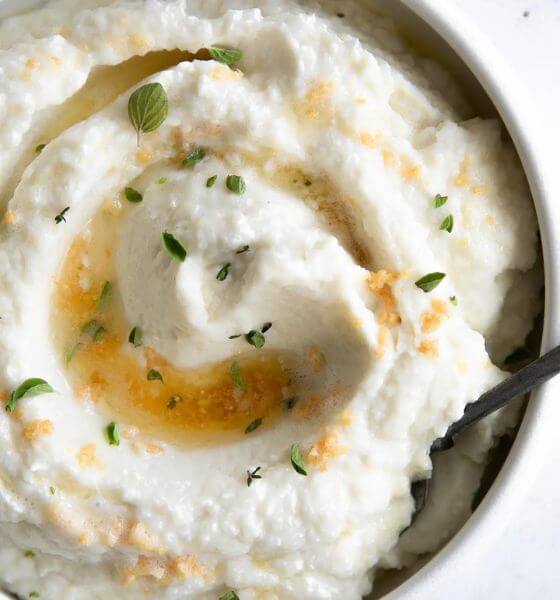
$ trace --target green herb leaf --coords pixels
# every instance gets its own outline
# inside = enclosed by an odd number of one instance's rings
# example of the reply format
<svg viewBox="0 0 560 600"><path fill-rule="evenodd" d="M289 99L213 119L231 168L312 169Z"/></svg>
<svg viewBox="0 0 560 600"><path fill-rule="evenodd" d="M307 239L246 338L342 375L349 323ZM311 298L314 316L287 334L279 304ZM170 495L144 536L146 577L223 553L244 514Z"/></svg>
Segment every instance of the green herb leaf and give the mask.
<svg viewBox="0 0 560 600"><path fill-rule="evenodd" d="M160 177L154 182L158 185L162 185L166 183L167 182L167 178L165 177Z"/></svg>
<svg viewBox="0 0 560 600"><path fill-rule="evenodd" d="M24 556L28 558L32 558L35 557L35 553L31 550L29 550L24 553Z"/></svg>
<svg viewBox="0 0 560 600"><path fill-rule="evenodd" d="M234 387L239 390L243 392L247 392L247 387L241 369L236 361L233 361L230 368L230 372Z"/></svg>
<svg viewBox="0 0 560 600"><path fill-rule="evenodd" d="M207 179L206 186L208 188L209 188L213 187L217 180L218 175L215 175Z"/></svg>
<svg viewBox="0 0 560 600"><path fill-rule="evenodd" d="M166 91L160 83L150 83L142 86L135 91L130 97L128 104L128 112L129 118L137 134L138 144L140 139L141 134L155 130L164 122L168 115L169 106Z"/></svg>
<svg viewBox="0 0 560 600"><path fill-rule="evenodd" d="M182 397L178 395L173 395L175 396L172 396L167 405L168 410L173 410L177 405L179 403L183 401Z"/></svg>
<svg viewBox="0 0 560 600"><path fill-rule="evenodd" d="M163 378L160 372L154 369L150 369L147 375L147 380L150 381L160 380L163 384Z"/></svg>
<svg viewBox="0 0 560 600"><path fill-rule="evenodd" d="M247 434L251 433L257 429L262 425L263 419L264 418L258 418L253 421L249 424L245 430L245 434Z"/></svg>
<svg viewBox="0 0 560 600"><path fill-rule="evenodd" d="M163 245L172 257L183 263L187 256L187 252L183 245L170 233L164 232L162 236Z"/></svg>
<svg viewBox="0 0 560 600"><path fill-rule="evenodd" d="M229 273L229 268L231 267L231 263L228 263L222 267L215 278L219 281L223 281L228 277Z"/></svg>
<svg viewBox="0 0 560 600"><path fill-rule="evenodd" d="M450 214L444 219L440 225L440 230L446 230L450 234L453 230L454 222L453 215Z"/></svg>
<svg viewBox="0 0 560 600"><path fill-rule="evenodd" d="M240 249L236 251L236 254L241 254L246 252L250 250L250 246L248 245L246 245L240 248Z"/></svg>
<svg viewBox="0 0 560 600"><path fill-rule="evenodd" d="M185 158L182 162L182 167L187 168L192 168L206 156L206 152L204 148L200 147L197 147L190 152Z"/></svg>
<svg viewBox="0 0 560 600"><path fill-rule="evenodd" d="M241 51L237 49L228 48L212 46L207 48L212 58L213 59L221 63L228 65L235 65L242 59L243 55Z"/></svg>
<svg viewBox="0 0 560 600"><path fill-rule="evenodd" d="M456 306L458 305L458 301L456 297L457 296L451 296L449 299L452 305Z"/></svg>
<svg viewBox="0 0 560 600"><path fill-rule="evenodd" d="M272 327L272 322L267 322L262 326L261 331L263 334L270 330Z"/></svg>
<svg viewBox="0 0 560 600"><path fill-rule="evenodd" d="M229 591L221 596L220 596L219 600L239 600L239 596L233 591ZM256 477L259 478L261 477Z"/></svg>
<svg viewBox="0 0 560 600"><path fill-rule="evenodd" d="M53 487L55 486L50 486L49 489L49 491L51 495L55 495L56 491L57 490Z"/></svg>
<svg viewBox="0 0 560 600"><path fill-rule="evenodd" d="M108 281L106 281L103 286L98 303L98 308L103 310L107 306L111 299L112 295L113 288L112 284Z"/></svg>
<svg viewBox="0 0 560 600"><path fill-rule="evenodd" d="M245 338L248 343L258 349L262 348L265 344L265 336L260 332L255 330L251 330L250 332L245 335Z"/></svg>
<svg viewBox="0 0 560 600"><path fill-rule="evenodd" d="M426 293L431 291L437 287L446 276L447 275L443 273L436 272L425 275L421 278L415 282L415 285Z"/></svg>
<svg viewBox="0 0 560 600"><path fill-rule="evenodd" d="M40 597L40 593L37 591L33 591L29 593L29 598L38 598Z"/></svg>
<svg viewBox="0 0 560 600"><path fill-rule="evenodd" d="M51 393L55 391L45 380L38 378L30 378L23 382L16 390L11 393L10 398L6 406L6 411L10 413L14 411L19 400L27 397L31 397L47 393Z"/></svg>
<svg viewBox="0 0 560 600"><path fill-rule="evenodd" d="M242 176L236 175L228 175L226 179L226 187L231 191L237 194L243 194L246 190L246 185L244 180Z"/></svg>
<svg viewBox="0 0 560 600"><path fill-rule="evenodd" d="M128 340L133 346L138 347L142 346L143 340L143 332L141 328L136 326L130 332Z"/></svg>
<svg viewBox="0 0 560 600"><path fill-rule="evenodd" d="M254 471L247 470L247 486L249 487L252 485L253 481L258 479L262 479L262 476L257 473L261 470L260 466L253 470Z"/></svg>
<svg viewBox="0 0 560 600"><path fill-rule="evenodd" d="M42 151L46 146L46 145L47 144L43 143L38 145L35 147L35 152L36 154L40 154Z"/></svg>
<svg viewBox="0 0 560 600"><path fill-rule="evenodd" d="M68 366L72 360L75 354L75 353L81 345L80 342L74 342L68 346L64 354L64 362L65 366Z"/></svg>
<svg viewBox="0 0 560 600"><path fill-rule="evenodd" d="M55 216L55 224L59 224L62 222L66 222L66 218L65 217L66 213L70 210L70 207L65 207L60 213Z"/></svg>
<svg viewBox="0 0 560 600"><path fill-rule="evenodd" d="M110 445L119 446L120 444L120 436L119 425L115 422L111 422L106 426L105 431L105 435L107 440Z"/></svg>
<svg viewBox="0 0 560 600"><path fill-rule="evenodd" d="M91 338L94 343L99 342L104 336L106 332L105 328L96 320L92 320L87 323L81 328L81 334Z"/></svg>
<svg viewBox="0 0 560 600"><path fill-rule="evenodd" d="M443 196L439 194L438 193L435 197L434 202L434 206L436 209L441 207L445 205L446 204L448 200L448 196Z"/></svg>
<svg viewBox="0 0 560 600"><path fill-rule="evenodd" d="M134 203L138 203L142 202L143 198L143 195L132 187L125 187L124 192L126 198L129 202Z"/></svg>
<svg viewBox="0 0 560 600"><path fill-rule="evenodd" d="M241 335L243 334L234 334L236 335L232 335L227 338L230 340L237 339L243 336Z"/></svg>
<svg viewBox="0 0 560 600"><path fill-rule="evenodd" d="M299 475L307 476L307 472L305 462L303 458L300 446L298 443L294 443L291 448L291 462L293 467Z"/></svg>

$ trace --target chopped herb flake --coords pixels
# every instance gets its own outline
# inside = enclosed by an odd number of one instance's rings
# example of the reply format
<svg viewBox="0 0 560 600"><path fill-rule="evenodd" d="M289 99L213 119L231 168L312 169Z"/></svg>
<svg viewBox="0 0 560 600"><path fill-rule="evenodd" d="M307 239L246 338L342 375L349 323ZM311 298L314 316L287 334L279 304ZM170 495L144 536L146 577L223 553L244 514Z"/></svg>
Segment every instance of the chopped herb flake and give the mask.
<svg viewBox="0 0 560 600"><path fill-rule="evenodd" d="M248 245L246 245L240 248L240 249L236 251L236 254L241 254L246 252L250 250L250 246Z"/></svg>
<svg viewBox="0 0 560 600"><path fill-rule="evenodd" d="M98 309L104 309L110 301L112 296L113 286L109 281L106 281L103 286L100 296L98 304Z"/></svg>
<svg viewBox="0 0 560 600"><path fill-rule="evenodd" d="M244 180L242 176L236 175L228 175L226 179L226 187L231 191L237 194L243 194L246 190L246 185Z"/></svg>
<svg viewBox="0 0 560 600"><path fill-rule="evenodd" d="M458 301L456 296L451 296L449 299L452 305L456 306L458 305Z"/></svg>
<svg viewBox="0 0 560 600"><path fill-rule="evenodd" d="M439 194L438 193L435 197L434 202L434 206L436 209L441 207L445 205L446 204L448 200L448 196L443 196Z"/></svg>
<svg viewBox="0 0 560 600"><path fill-rule="evenodd" d="M45 380L38 378L30 378L25 381L15 390L11 394L8 402L6 406L6 411L10 413L14 411L19 400L27 397L31 397L47 393L51 393L55 391Z"/></svg>
<svg viewBox="0 0 560 600"><path fill-rule="evenodd" d="M120 446L120 436L119 425L115 422L111 422L106 426L105 431L105 435L107 440L110 445L116 446Z"/></svg>
<svg viewBox="0 0 560 600"><path fill-rule="evenodd" d="M163 378L160 372L154 369L150 369L147 375L147 380L150 381L159 381L163 383Z"/></svg>
<svg viewBox="0 0 560 600"><path fill-rule="evenodd" d="M229 274L229 268L231 267L231 263L227 263L221 268L216 277L217 281L225 281Z"/></svg>
<svg viewBox="0 0 560 600"><path fill-rule="evenodd" d="M453 231L454 222L453 215L448 215L442 222L440 225L440 230L444 230L450 233Z"/></svg>
<svg viewBox="0 0 560 600"><path fill-rule="evenodd" d="M40 597L40 593L37 591L31 591L29 595L30 598L38 598Z"/></svg>
<svg viewBox="0 0 560 600"><path fill-rule="evenodd" d="M206 183L206 187L209 188L213 187L217 180L218 175L215 175L207 179Z"/></svg>
<svg viewBox="0 0 560 600"><path fill-rule="evenodd" d="M143 332L141 328L136 326L130 332L128 340L133 346L138 347L142 346L143 340Z"/></svg>
<svg viewBox="0 0 560 600"><path fill-rule="evenodd" d="M125 187L124 192L126 198L129 202L134 203L138 203L142 202L143 198L143 195L132 187Z"/></svg>
<svg viewBox="0 0 560 600"><path fill-rule="evenodd" d="M183 401L182 397L178 395L173 395L168 402L167 407L170 411L171 410L175 409L178 404Z"/></svg>
<svg viewBox="0 0 560 600"><path fill-rule="evenodd" d="M233 361L230 368L230 372L234 387L239 390L243 392L247 392L247 387L244 379L242 371L237 362Z"/></svg>
<svg viewBox="0 0 560 600"><path fill-rule="evenodd" d="M59 224L62 222L66 222L65 214L70 210L70 207L65 207L60 213L55 216L55 224Z"/></svg>
<svg viewBox="0 0 560 600"><path fill-rule="evenodd" d="M243 336L241 335L243 334L236 334L228 337L229 340L237 339Z"/></svg>
<svg viewBox="0 0 560 600"><path fill-rule="evenodd" d="M35 153L39 155L46 146L46 144L45 143L41 143L35 147Z"/></svg>
<svg viewBox="0 0 560 600"><path fill-rule="evenodd" d="M210 54L211 58L219 62L230 66L237 64L241 60L243 55L241 51L237 49L212 46L207 48Z"/></svg>
<svg viewBox="0 0 560 600"><path fill-rule="evenodd" d="M295 397L290 397L284 401L284 405L287 411L288 410L289 411L293 409L297 403L298 399Z"/></svg>
<svg viewBox="0 0 560 600"><path fill-rule="evenodd" d="M262 479L262 476L257 473L261 470L260 466L253 470L254 471L247 470L247 486L249 487L252 485L253 481L258 479Z"/></svg>
<svg viewBox="0 0 560 600"><path fill-rule="evenodd" d="M252 330L245 335L246 341L251 345L258 349L262 348L265 344L265 337L260 331Z"/></svg>
<svg viewBox="0 0 560 600"><path fill-rule="evenodd" d="M170 233L164 232L162 235L162 241L165 248L169 253L172 257L181 262L184 262L187 256L187 252L184 246Z"/></svg>
<svg viewBox="0 0 560 600"><path fill-rule="evenodd" d="M421 278L415 282L415 285L426 293L431 291L437 287L446 276L444 273L435 272L426 275Z"/></svg>
<svg viewBox="0 0 560 600"><path fill-rule="evenodd" d="M168 98L165 90L160 83L151 83L143 85L139 88L130 96L128 106L128 112L129 118L133 126L137 133L137 139L139 144L141 134L155 130L164 122L168 115Z"/></svg>
<svg viewBox="0 0 560 600"><path fill-rule="evenodd" d="M96 320L92 320L87 323L81 328L81 334L85 336L90 337L94 343L99 342L104 336L106 332L105 328Z"/></svg>
<svg viewBox="0 0 560 600"><path fill-rule="evenodd" d="M270 330L272 326L272 322L267 322L262 326L261 331L263 334Z"/></svg>
<svg viewBox="0 0 560 600"><path fill-rule="evenodd" d="M35 557L35 553L31 550L29 550L25 552L24 555L26 558L31 558Z"/></svg>
<svg viewBox="0 0 560 600"><path fill-rule="evenodd" d="M68 346L64 354L64 362L65 366L68 366L72 360L75 354L75 353L79 348L81 346L80 342L74 342Z"/></svg>
<svg viewBox="0 0 560 600"><path fill-rule="evenodd" d="M253 432L261 426L263 421L263 418L258 418L253 421L249 424L245 430L245 434L249 434Z"/></svg>
<svg viewBox="0 0 560 600"><path fill-rule="evenodd" d="M205 149L201 147L197 147L190 152L185 158L182 162L182 167L187 168L193 168L196 164L204 159L206 155Z"/></svg>
<svg viewBox="0 0 560 600"><path fill-rule="evenodd" d="M49 491L51 495L55 495L56 491L56 489L52 486L50 486L49 489Z"/></svg>
<svg viewBox="0 0 560 600"><path fill-rule="evenodd" d="M162 185L166 183L167 182L167 178L165 177L160 177L154 182L158 185Z"/></svg>
<svg viewBox="0 0 560 600"><path fill-rule="evenodd" d="M307 476L307 472L305 462L303 458L300 446L298 443L294 443L291 448L291 463L296 472L303 476Z"/></svg>

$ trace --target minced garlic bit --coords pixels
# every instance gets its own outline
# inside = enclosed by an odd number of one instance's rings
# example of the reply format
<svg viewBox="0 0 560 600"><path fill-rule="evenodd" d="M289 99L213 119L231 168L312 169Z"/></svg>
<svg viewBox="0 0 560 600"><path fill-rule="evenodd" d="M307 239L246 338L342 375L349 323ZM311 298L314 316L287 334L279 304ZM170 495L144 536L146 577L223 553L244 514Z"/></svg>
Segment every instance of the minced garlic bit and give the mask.
<svg viewBox="0 0 560 600"><path fill-rule="evenodd" d="M9 210L7 210L4 214L2 220L3 223L8 224L14 224L16 221L16 217L14 212Z"/></svg>
<svg viewBox="0 0 560 600"><path fill-rule="evenodd" d="M319 370L326 366L326 359L323 353L315 346L311 346L307 349L307 353L306 355L308 363L312 365L316 370Z"/></svg>
<svg viewBox="0 0 560 600"><path fill-rule="evenodd" d="M361 144L370 148L374 149L380 146L382 140L382 136L380 132L376 132L376 134L372 134L368 132L361 132L359 139Z"/></svg>
<svg viewBox="0 0 560 600"><path fill-rule="evenodd" d="M96 444L87 444L82 446L77 454L77 460L81 467L89 467L98 466L98 462L96 454Z"/></svg>
<svg viewBox="0 0 560 600"><path fill-rule="evenodd" d="M424 355L428 358L433 359L437 358L439 355L439 346L437 340L424 339L418 347L418 352Z"/></svg>
<svg viewBox="0 0 560 600"><path fill-rule="evenodd" d="M382 305L378 318L380 324L392 327L399 325L402 321L397 309L397 304L392 287L399 278L399 274L390 272L386 270L379 271L370 273L367 281L369 289L373 292L380 301Z"/></svg>
<svg viewBox="0 0 560 600"><path fill-rule="evenodd" d="M384 325L380 325L379 329L377 342L377 346L375 350L375 354L378 359L382 357L387 346L388 346L390 339L390 333L388 328Z"/></svg>
<svg viewBox="0 0 560 600"><path fill-rule="evenodd" d="M307 460L310 465L315 467L322 471L328 470L329 464L336 458L348 452L348 447L339 442L339 436L338 431L326 431L324 436L312 446L307 455Z"/></svg>
<svg viewBox="0 0 560 600"><path fill-rule="evenodd" d="M53 423L49 420L37 420L31 422L23 428L23 435L26 439L32 443L39 437L45 435L52 435L54 428Z"/></svg>
<svg viewBox="0 0 560 600"><path fill-rule="evenodd" d="M449 316L449 307L447 302L442 300L432 300L431 306L432 310L424 313L422 317L422 332L426 334L432 333L438 329L441 325Z"/></svg>
<svg viewBox="0 0 560 600"><path fill-rule="evenodd" d="M335 88L335 83L330 80L326 80L317 82L313 84L305 95L303 99L296 101L296 110L302 117L315 120L320 118L327 119L331 117L334 113L333 107L329 104Z"/></svg>

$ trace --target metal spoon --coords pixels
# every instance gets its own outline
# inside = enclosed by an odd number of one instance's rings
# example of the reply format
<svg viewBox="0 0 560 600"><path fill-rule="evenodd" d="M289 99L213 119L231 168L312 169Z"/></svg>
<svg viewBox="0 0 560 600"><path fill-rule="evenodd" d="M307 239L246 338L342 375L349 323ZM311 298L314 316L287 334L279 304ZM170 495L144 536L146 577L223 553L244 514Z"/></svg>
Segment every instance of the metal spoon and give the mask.
<svg viewBox="0 0 560 600"><path fill-rule="evenodd" d="M527 393L560 373L560 346L548 352L515 373L510 377L482 395L479 399L467 405L463 416L449 427L444 436L435 440L430 449L430 455L450 449L454 446L454 437L473 424L506 405L513 400ZM415 503L415 511L412 517L412 523L424 507L429 493L430 479L425 479L412 482L411 490Z"/></svg>

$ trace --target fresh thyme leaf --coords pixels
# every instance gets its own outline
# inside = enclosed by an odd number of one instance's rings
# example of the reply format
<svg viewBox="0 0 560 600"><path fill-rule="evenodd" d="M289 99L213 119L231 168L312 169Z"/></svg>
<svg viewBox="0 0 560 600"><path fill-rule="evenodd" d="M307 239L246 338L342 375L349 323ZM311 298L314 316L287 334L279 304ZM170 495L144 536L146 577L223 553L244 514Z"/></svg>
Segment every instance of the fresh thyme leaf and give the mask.
<svg viewBox="0 0 560 600"><path fill-rule="evenodd" d="M435 197L434 202L434 206L436 209L441 207L445 205L446 204L448 200L448 196L443 196L439 194L438 193Z"/></svg>
<svg viewBox="0 0 560 600"><path fill-rule="evenodd" d="M167 178L165 177L159 177L155 182L156 184L161 185L165 184L167 182Z"/></svg>
<svg viewBox="0 0 560 600"><path fill-rule="evenodd" d="M265 337L260 331L252 330L245 335L246 341L251 345L258 349L262 348L265 344Z"/></svg>
<svg viewBox="0 0 560 600"><path fill-rule="evenodd" d="M263 334L270 330L272 326L272 322L267 322L262 326L261 331Z"/></svg>
<svg viewBox="0 0 560 600"><path fill-rule="evenodd" d="M449 299L452 305L456 306L458 305L458 301L456 297L457 296L451 296Z"/></svg>
<svg viewBox="0 0 560 600"><path fill-rule="evenodd" d="M190 152L185 158L182 162L182 167L187 168L192 168L206 156L206 152L204 148L200 147L197 147Z"/></svg>
<svg viewBox="0 0 560 600"><path fill-rule="evenodd" d="M243 334L236 334L228 337L229 340L237 339L241 337L242 337Z"/></svg>
<svg viewBox="0 0 560 600"><path fill-rule="evenodd" d="M112 295L113 288L112 284L108 281L106 281L103 286L98 303L98 308L103 310L107 306L111 299Z"/></svg>
<svg viewBox="0 0 560 600"><path fill-rule="evenodd" d="M165 248L169 253L172 257L183 263L187 256L187 252L183 245L170 233L164 232L162 235L162 241Z"/></svg>
<svg viewBox="0 0 560 600"><path fill-rule="evenodd" d="M298 399L295 397L290 397L284 401L284 405L287 411L288 410L289 411L293 409L297 403Z"/></svg>
<svg viewBox="0 0 560 600"><path fill-rule="evenodd" d="M62 222L66 222L66 218L65 217L66 213L70 210L70 207L65 207L60 213L55 216L55 224L59 224Z"/></svg>
<svg viewBox="0 0 560 600"><path fill-rule="evenodd" d="M65 366L68 366L72 360L77 350L81 345L80 342L74 342L68 346L64 354L64 362Z"/></svg>
<svg viewBox="0 0 560 600"><path fill-rule="evenodd" d="M241 254L246 252L250 250L250 246L248 245L246 245L240 248L240 249L236 251L236 254Z"/></svg>
<svg viewBox="0 0 560 600"><path fill-rule="evenodd" d="M169 108L167 95L165 90L160 83L150 83L144 85L139 88L130 96L128 104L128 112L129 118L137 134L137 139L139 144L141 134L155 130L164 122L168 115Z"/></svg>
<svg viewBox="0 0 560 600"><path fill-rule="evenodd" d="M233 591L229 591L221 596L220 596L219 600L239 600L239 596Z"/></svg>
<svg viewBox="0 0 560 600"><path fill-rule="evenodd" d="M118 423L112 422L106 426L105 431L105 435L107 440L110 445L116 446L120 446L120 432Z"/></svg>
<svg viewBox="0 0 560 600"><path fill-rule="evenodd" d="M450 234L453 230L454 222L453 215L450 214L444 219L440 225L440 230L446 230Z"/></svg>
<svg viewBox="0 0 560 600"><path fill-rule="evenodd" d="M81 334L91 338L94 343L98 342L102 339L106 332L105 328L96 320L91 320L84 325L81 329Z"/></svg>
<svg viewBox="0 0 560 600"><path fill-rule="evenodd" d="M15 390L11 394L8 402L6 406L6 411L12 413L15 409L17 404L21 399L54 392L54 390L45 380L38 378L30 378L25 381Z"/></svg>
<svg viewBox="0 0 560 600"><path fill-rule="evenodd" d="M425 275L416 282L415 281L415 285L422 290L427 293L431 291L437 287L446 276L447 275L443 273L436 272Z"/></svg>
<svg viewBox="0 0 560 600"><path fill-rule="evenodd" d="M174 410L172 409L176 408L177 404L183 401L182 397L178 395L173 395L168 402L167 407L170 410Z"/></svg>
<svg viewBox="0 0 560 600"><path fill-rule="evenodd" d="M226 179L226 187L231 191L237 194L243 194L246 190L246 185L244 180L242 176L236 175L228 175Z"/></svg>
<svg viewBox="0 0 560 600"><path fill-rule="evenodd" d="M207 48L210 54L211 58L221 63L225 64L229 66L237 64L241 60L243 55L241 51L237 49L212 46Z"/></svg>
<svg viewBox="0 0 560 600"><path fill-rule="evenodd" d="M32 558L35 557L35 553L31 550L29 550L24 553L24 556L28 558Z"/></svg>
<svg viewBox="0 0 560 600"><path fill-rule="evenodd" d="M134 203L138 203L142 202L143 198L143 195L132 187L125 187L124 192L126 198L129 202Z"/></svg>
<svg viewBox="0 0 560 600"><path fill-rule="evenodd" d="M215 175L207 179L206 183L206 187L209 188L213 187L217 180L218 175Z"/></svg>
<svg viewBox="0 0 560 600"><path fill-rule="evenodd" d="M216 277L217 281L225 281L229 274L229 268L231 267L231 263L227 263L221 268Z"/></svg>
<svg viewBox="0 0 560 600"><path fill-rule="evenodd" d="M143 340L143 330L139 327L135 326L130 332L128 340L133 346L138 347L142 346Z"/></svg>
<svg viewBox="0 0 560 600"><path fill-rule="evenodd" d="M49 491L51 495L55 495L56 491L57 490L53 487L55 486L50 486L49 489Z"/></svg>
<svg viewBox="0 0 560 600"><path fill-rule="evenodd" d="M46 144L45 143L41 143L35 147L35 153L39 155L46 146Z"/></svg>
<svg viewBox="0 0 560 600"><path fill-rule="evenodd" d="M242 392L247 392L247 387L243 375L242 371L237 362L233 361L230 368L230 372L234 387Z"/></svg>
<svg viewBox="0 0 560 600"><path fill-rule="evenodd" d="M305 462L301 450L299 443L294 443L291 448L291 462L293 467L299 475L307 476L307 472Z"/></svg>
<svg viewBox="0 0 560 600"><path fill-rule="evenodd" d="M154 381L158 380L162 382L163 384L163 378L160 372L154 369L150 369L147 375L147 380L150 381Z"/></svg>
<svg viewBox="0 0 560 600"><path fill-rule="evenodd" d="M263 421L263 418L258 418L253 421L249 424L245 430L245 434L250 434L261 426Z"/></svg>
<svg viewBox="0 0 560 600"><path fill-rule="evenodd" d="M252 485L253 481L258 479L262 479L262 476L257 473L261 470L260 466L253 470L254 471L247 470L247 486L249 487Z"/></svg>

